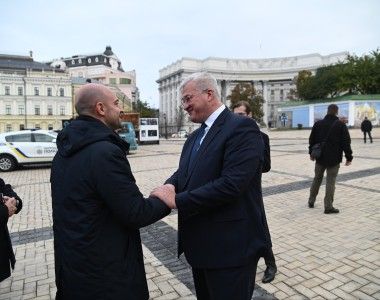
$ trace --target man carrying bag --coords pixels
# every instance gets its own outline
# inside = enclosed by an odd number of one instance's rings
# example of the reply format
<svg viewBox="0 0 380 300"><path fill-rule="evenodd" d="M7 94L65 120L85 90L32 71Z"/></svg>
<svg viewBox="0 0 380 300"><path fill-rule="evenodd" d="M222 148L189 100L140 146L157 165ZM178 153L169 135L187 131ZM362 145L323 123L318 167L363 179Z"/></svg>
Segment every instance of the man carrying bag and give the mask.
<svg viewBox="0 0 380 300"><path fill-rule="evenodd" d="M334 196L336 179L342 159L343 152L345 153L346 161L345 165L349 166L353 158L350 144L351 142L349 133L345 124L338 120L338 106L334 104L328 105L327 115L321 120L315 123L312 129L309 139L309 152L311 161L316 161L315 166L315 176L310 191L308 203L309 208L313 208L324 174L325 169L327 174L326 181L326 192L324 200L324 213L327 214L339 213L339 210L333 207ZM319 143L319 147L315 146Z"/></svg>

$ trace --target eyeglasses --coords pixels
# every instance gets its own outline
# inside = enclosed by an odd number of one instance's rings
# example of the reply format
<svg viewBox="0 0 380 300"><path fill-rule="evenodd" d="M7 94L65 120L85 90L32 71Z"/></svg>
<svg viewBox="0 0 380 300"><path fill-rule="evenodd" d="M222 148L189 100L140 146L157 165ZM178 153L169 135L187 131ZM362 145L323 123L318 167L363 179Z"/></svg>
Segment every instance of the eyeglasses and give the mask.
<svg viewBox="0 0 380 300"><path fill-rule="evenodd" d="M200 93L191 95L187 95L181 98L181 101L182 105L185 105L191 102L191 101L194 97L199 95L203 93L206 93L211 90L207 89L204 89L206 90L202 90Z"/></svg>

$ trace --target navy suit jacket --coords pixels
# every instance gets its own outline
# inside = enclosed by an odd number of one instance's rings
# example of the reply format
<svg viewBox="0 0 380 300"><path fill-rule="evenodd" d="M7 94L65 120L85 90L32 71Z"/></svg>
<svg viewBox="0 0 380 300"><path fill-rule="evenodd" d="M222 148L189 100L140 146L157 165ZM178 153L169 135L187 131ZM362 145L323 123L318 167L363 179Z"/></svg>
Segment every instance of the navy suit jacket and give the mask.
<svg viewBox="0 0 380 300"><path fill-rule="evenodd" d="M181 155L178 169L166 182L174 185L176 189L176 203L178 210L178 256L183 252L191 266L195 268L224 268L248 264L256 256L271 243L266 234L266 223L262 200L261 185L261 172L264 148L260 131L253 119L236 115L225 109L218 117L208 132L202 143L191 169L187 168L193 144L196 138L197 130L185 142Z"/></svg>

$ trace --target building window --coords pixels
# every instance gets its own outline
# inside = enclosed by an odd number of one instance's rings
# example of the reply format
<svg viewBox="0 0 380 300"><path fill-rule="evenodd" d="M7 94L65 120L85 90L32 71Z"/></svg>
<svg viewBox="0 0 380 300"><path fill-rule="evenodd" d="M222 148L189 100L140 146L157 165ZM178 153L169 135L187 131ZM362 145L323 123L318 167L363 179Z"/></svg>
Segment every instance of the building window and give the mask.
<svg viewBox="0 0 380 300"><path fill-rule="evenodd" d="M23 95L23 88L22 87L18 87L18 95L21 96Z"/></svg>
<svg viewBox="0 0 380 300"><path fill-rule="evenodd" d="M11 105L6 105L5 110L6 115L11 115Z"/></svg>
<svg viewBox="0 0 380 300"><path fill-rule="evenodd" d="M80 63L82 63L82 59L80 58L79 57L78 63L82 64Z"/></svg>
<svg viewBox="0 0 380 300"><path fill-rule="evenodd" d="M12 130L12 125L10 124L6 124L6 132L11 132Z"/></svg>
<svg viewBox="0 0 380 300"><path fill-rule="evenodd" d="M109 78L109 83L112 84L116 84L116 78Z"/></svg>
<svg viewBox="0 0 380 300"><path fill-rule="evenodd" d="M47 96L52 96L52 89L53 88L49 87L47 89Z"/></svg>
<svg viewBox="0 0 380 300"><path fill-rule="evenodd" d="M34 94L35 96L39 96L39 88L38 87L34 87Z"/></svg>
<svg viewBox="0 0 380 300"><path fill-rule="evenodd" d="M71 61L72 65L75 65L75 60L73 60Z"/></svg>
<svg viewBox="0 0 380 300"><path fill-rule="evenodd" d="M47 110L47 114L49 115L53 115L53 110L52 105L48 105Z"/></svg>
<svg viewBox="0 0 380 300"><path fill-rule="evenodd" d="M88 58L87 62L88 60L88 63L91 63L92 62L91 58Z"/></svg>
<svg viewBox="0 0 380 300"><path fill-rule="evenodd" d="M97 56L95 59L95 62L98 62L99 60Z"/></svg>
<svg viewBox="0 0 380 300"><path fill-rule="evenodd" d="M65 107L64 106L60 106L60 115L63 116L65 115Z"/></svg>
<svg viewBox="0 0 380 300"><path fill-rule="evenodd" d="M40 115L40 106L39 105L35 105L34 109L35 111L35 115Z"/></svg>
<svg viewBox="0 0 380 300"><path fill-rule="evenodd" d="M24 130L25 126L24 128L24 124L20 124L20 127L19 125L20 130Z"/></svg>
<svg viewBox="0 0 380 300"><path fill-rule="evenodd" d="M5 86L5 95L10 95L10 86Z"/></svg>
<svg viewBox="0 0 380 300"><path fill-rule="evenodd" d="M60 96L63 97L64 97L64 88L60 88Z"/></svg>
<svg viewBox="0 0 380 300"><path fill-rule="evenodd" d="M20 115L24 115L24 106L23 105L19 105L18 108L18 114Z"/></svg>
<svg viewBox="0 0 380 300"><path fill-rule="evenodd" d="M40 125L39 124L35 124L35 129L40 129Z"/></svg>
<svg viewBox="0 0 380 300"><path fill-rule="evenodd" d="M51 124L48 125L48 130L53 130L53 125Z"/></svg>
<svg viewBox="0 0 380 300"><path fill-rule="evenodd" d="M128 78L120 78L120 84L130 84L131 82L132 81Z"/></svg>

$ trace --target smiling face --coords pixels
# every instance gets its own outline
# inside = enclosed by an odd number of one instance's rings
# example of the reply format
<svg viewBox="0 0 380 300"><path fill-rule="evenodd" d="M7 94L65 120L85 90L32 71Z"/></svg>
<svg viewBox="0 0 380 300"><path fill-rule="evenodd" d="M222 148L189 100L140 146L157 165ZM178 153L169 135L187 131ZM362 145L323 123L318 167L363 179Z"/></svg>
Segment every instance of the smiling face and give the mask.
<svg viewBox="0 0 380 300"><path fill-rule="evenodd" d="M200 123L204 122L213 111L212 106L213 95L211 90L200 90L195 81L189 81L184 87L182 91L182 103L184 110L188 113L190 118L192 122L196 123Z"/></svg>

